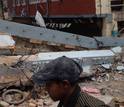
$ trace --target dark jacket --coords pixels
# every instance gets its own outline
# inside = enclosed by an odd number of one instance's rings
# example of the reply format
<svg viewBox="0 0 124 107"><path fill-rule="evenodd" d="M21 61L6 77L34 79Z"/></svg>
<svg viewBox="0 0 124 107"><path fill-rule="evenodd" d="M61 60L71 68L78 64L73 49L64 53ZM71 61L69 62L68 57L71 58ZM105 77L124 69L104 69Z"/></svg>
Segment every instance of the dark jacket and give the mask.
<svg viewBox="0 0 124 107"><path fill-rule="evenodd" d="M81 92L80 88L81 87L77 86L73 93L70 97L66 104L67 105L63 105L63 104L60 100L60 104L59 102L58 107L110 107L106 105L105 104L105 103L99 100L98 99L91 96L86 93Z"/></svg>

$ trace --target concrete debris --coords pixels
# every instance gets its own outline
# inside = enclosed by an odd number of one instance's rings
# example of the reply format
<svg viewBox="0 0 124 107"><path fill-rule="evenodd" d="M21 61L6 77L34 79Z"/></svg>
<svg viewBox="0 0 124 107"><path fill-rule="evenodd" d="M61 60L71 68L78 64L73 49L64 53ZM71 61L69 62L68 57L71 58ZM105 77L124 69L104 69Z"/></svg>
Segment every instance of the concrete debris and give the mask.
<svg viewBox="0 0 124 107"><path fill-rule="evenodd" d="M16 87L20 86L24 86L30 84L29 82L28 84L29 79L32 75L34 73L31 72L27 69L14 68L7 66L1 65L0 68L1 68L0 73L0 90L3 89L5 89L11 86L16 86Z"/></svg>
<svg viewBox="0 0 124 107"><path fill-rule="evenodd" d="M48 99L44 99L46 100L40 99L34 100L32 99L28 101L28 107L45 107L45 106L49 107L53 106L53 103L55 105L56 103L57 102L53 102L50 98ZM55 107L55 106L54 106L54 107Z"/></svg>
<svg viewBox="0 0 124 107"><path fill-rule="evenodd" d="M1 83L8 83L12 81L22 81L26 80L28 78L23 74L26 73L30 79L31 75L32 77L33 72L36 72L44 66L44 64L57 57L62 56L66 56L75 59L83 68L84 73L80 76L83 77L91 77L92 75L92 80L98 81L101 82L105 81L109 81L110 77L109 72L115 72L115 70L123 70L123 66L118 66L122 63L120 61L119 65L115 61L114 63L114 58L117 56L109 50L99 50L95 51L95 50L93 51L81 51L63 52L57 52L41 53L33 55L29 55L21 56L22 55L14 56L1 56L0 59L1 60L0 65L1 68L0 75L1 73L0 77ZM102 64L100 63L105 63L106 60L106 64ZM21 75L18 76L18 74L19 74ZM112 66L114 65L115 67ZM14 75L16 75L17 73L17 76ZM104 56L103 54L104 52ZM111 60L111 64L110 62ZM99 65L96 65L97 64ZM113 69L114 68L116 69ZM25 76L25 79L24 78Z"/></svg>
<svg viewBox="0 0 124 107"><path fill-rule="evenodd" d="M44 95L40 93L41 94L37 93L39 95L38 97L34 99L35 98L31 97L32 91L32 89L27 89L29 90L25 89L26 90L28 91L25 91L25 92L18 89L7 89L6 91L2 90L4 91L2 95L2 97L0 101L0 107L56 107L58 106L54 106L58 104L58 102L53 102L50 97L43 97Z"/></svg>
<svg viewBox="0 0 124 107"><path fill-rule="evenodd" d="M123 63L119 63L121 64L116 64L116 67L113 69L116 71L124 71L124 67ZM108 70L112 69L112 66L114 65L110 64L102 64L102 68L103 67L107 70Z"/></svg>
<svg viewBox="0 0 124 107"><path fill-rule="evenodd" d="M122 48L120 47L116 47L111 49L114 53L118 53L118 54L122 52Z"/></svg>
<svg viewBox="0 0 124 107"><path fill-rule="evenodd" d="M6 34L0 34L0 48L3 49L9 49L14 47L15 46L15 42L11 36Z"/></svg>
<svg viewBox="0 0 124 107"><path fill-rule="evenodd" d="M105 68L106 69L111 69L109 68L113 65L111 64L102 64L101 66Z"/></svg>
<svg viewBox="0 0 124 107"><path fill-rule="evenodd" d="M21 56L23 55L13 56L0 56L0 60L1 60L0 64L4 64L10 66L19 62L19 61L26 62L30 62L35 61L33 62L37 61L37 54L35 55L29 55Z"/></svg>
<svg viewBox="0 0 124 107"><path fill-rule="evenodd" d="M120 66L117 66L117 70L120 71L124 71L124 65Z"/></svg>
<svg viewBox="0 0 124 107"><path fill-rule="evenodd" d="M1 92L0 97L0 106L7 107L57 107L58 102L53 102L50 98L48 94L44 89L43 87L38 87L40 88L35 87L32 83L30 79L34 72L36 72L40 69L47 63L51 60L55 59L56 57L65 56L72 58L76 61L83 67L83 71L84 71L81 75L81 84L84 82L82 82L84 79L85 86L81 87L83 91L87 92L87 93L92 95L102 100L107 104L110 104L113 100L114 98L122 96L123 99L122 93L124 88L121 88L122 85L116 86L115 87L112 85L119 81L119 83L124 81L124 68L123 63L121 59L117 60L115 60L119 55L121 51L120 52L120 48L117 48L113 50L103 50L83 51L74 51L54 52L47 52L30 55L26 55L8 56L0 56L0 69L1 67L0 74L0 88ZM24 93L25 98L24 98L22 102L16 103L12 103L13 99L15 102L18 97L21 101L20 96L22 96L18 93L13 92L10 96L8 91L15 89L13 90L19 90L18 92ZM115 89L116 87L120 87L119 89ZM113 82L114 83L110 85L109 83ZM96 85L94 87L93 84L94 84ZM15 98L11 97L15 96ZM115 104L115 102L111 104ZM92 85L90 85L91 82ZM4 99L3 97L4 94ZM121 96L116 96L119 95Z"/></svg>
<svg viewBox="0 0 124 107"><path fill-rule="evenodd" d="M92 58L90 59L95 58L95 59L100 58L105 58L107 57L108 59L115 56L115 55L112 51L108 50L95 50L97 51L93 50L95 51L73 51L69 52L71 51L66 52L68 51L64 52L44 52L33 55L22 56L18 55L20 56L8 56L10 57L4 56L6 57L2 60L9 58L12 59L12 60L21 58L22 60L26 58L26 61L49 61L54 59L58 57L65 56L75 59Z"/></svg>
<svg viewBox="0 0 124 107"><path fill-rule="evenodd" d="M36 62L43 63L47 63L49 61L61 56L66 56L71 58L79 62L79 64L80 62L82 67L84 66L97 64L101 64L105 63L103 64L113 63L114 59L116 56L117 55L110 50L95 50L97 51L93 50L95 51L73 51L69 52L71 51L65 52L50 52L40 53L33 55L15 56L1 56L0 59L1 60L0 64L12 65L11 64L19 62L17 61L29 62L33 62L38 63Z"/></svg>

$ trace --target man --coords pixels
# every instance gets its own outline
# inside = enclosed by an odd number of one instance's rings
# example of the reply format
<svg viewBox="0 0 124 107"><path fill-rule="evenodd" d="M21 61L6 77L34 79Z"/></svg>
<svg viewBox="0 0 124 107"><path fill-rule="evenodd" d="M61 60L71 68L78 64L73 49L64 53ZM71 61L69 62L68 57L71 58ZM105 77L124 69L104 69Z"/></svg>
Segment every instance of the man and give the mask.
<svg viewBox="0 0 124 107"><path fill-rule="evenodd" d="M80 74L81 74L82 70L81 66L75 61L71 59L64 56L62 57L60 57L54 60L53 60L44 66L43 69L33 75L32 78L34 82L40 85L45 83L46 85L46 89L48 92L51 98L55 101L60 101L58 105L58 107L105 107L106 105L101 101L85 93L81 92L79 85L78 87L78 82Z"/></svg>

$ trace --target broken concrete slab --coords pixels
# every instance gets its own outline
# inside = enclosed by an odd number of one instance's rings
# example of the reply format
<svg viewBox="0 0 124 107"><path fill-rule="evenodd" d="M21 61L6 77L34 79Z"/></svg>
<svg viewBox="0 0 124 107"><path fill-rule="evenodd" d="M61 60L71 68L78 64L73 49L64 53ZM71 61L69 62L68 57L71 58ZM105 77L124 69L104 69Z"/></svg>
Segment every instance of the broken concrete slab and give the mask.
<svg viewBox="0 0 124 107"><path fill-rule="evenodd" d="M20 86L20 84L26 85L27 83L28 85L29 77L30 79L33 74L33 72L31 72L27 69L26 68L24 69L18 68L14 68L2 65L0 65L1 70L0 71L0 89L1 89L11 86Z"/></svg>
<svg viewBox="0 0 124 107"><path fill-rule="evenodd" d="M11 36L12 35L4 34L0 34L0 49L10 49L14 47L15 47L15 42Z"/></svg>

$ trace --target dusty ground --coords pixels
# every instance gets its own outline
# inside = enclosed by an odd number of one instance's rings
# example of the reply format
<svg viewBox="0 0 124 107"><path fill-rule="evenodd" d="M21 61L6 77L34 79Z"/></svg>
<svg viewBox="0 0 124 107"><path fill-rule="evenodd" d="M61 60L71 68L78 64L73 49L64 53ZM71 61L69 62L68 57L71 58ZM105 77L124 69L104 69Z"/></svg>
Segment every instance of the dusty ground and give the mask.
<svg viewBox="0 0 124 107"><path fill-rule="evenodd" d="M123 94L124 90L124 74L120 75L122 74L118 75L120 74L116 74L116 79L114 80L100 82L90 81L89 82L81 83L81 87L85 86L94 87L98 89L102 90L102 94L112 96L115 98L119 99L120 101L124 101L124 92Z"/></svg>

